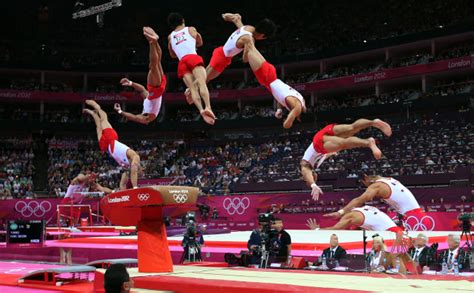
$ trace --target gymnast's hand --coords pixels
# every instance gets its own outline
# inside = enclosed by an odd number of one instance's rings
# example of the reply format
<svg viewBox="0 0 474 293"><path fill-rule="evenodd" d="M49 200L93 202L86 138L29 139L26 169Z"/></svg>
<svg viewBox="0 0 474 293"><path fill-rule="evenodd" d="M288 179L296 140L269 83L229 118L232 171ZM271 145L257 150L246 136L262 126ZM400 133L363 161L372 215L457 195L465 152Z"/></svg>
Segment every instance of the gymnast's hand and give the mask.
<svg viewBox="0 0 474 293"><path fill-rule="evenodd" d="M317 223L315 219L311 219L311 218L307 220L307 224L306 225L309 229L314 230L318 229L320 227Z"/></svg>
<svg viewBox="0 0 474 293"><path fill-rule="evenodd" d="M119 115L121 111L121 107L119 103L115 103L114 106L114 110L118 112L119 112Z"/></svg>
<svg viewBox="0 0 474 293"><path fill-rule="evenodd" d="M123 78L120 80L120 84L123 86L130 86L132 85L132 81L131 81L127 78Z"/></svg>
<svg viewBox="0 0 474 293"><path fill-rule="evenodd" d="M311 184L312 191L311 192L312 197L314 201L318 200L320 195L324 193L323 192L322 190L317 184L313 183L314 184Z"/></svg>
<svg viewBox="0 0 474 293"><path fill-rule="evenodd" d="M282 119L283 117L283 113L282 109L278 108L280 109L277 109L275 113L275 117L278 119Z"/></svg>

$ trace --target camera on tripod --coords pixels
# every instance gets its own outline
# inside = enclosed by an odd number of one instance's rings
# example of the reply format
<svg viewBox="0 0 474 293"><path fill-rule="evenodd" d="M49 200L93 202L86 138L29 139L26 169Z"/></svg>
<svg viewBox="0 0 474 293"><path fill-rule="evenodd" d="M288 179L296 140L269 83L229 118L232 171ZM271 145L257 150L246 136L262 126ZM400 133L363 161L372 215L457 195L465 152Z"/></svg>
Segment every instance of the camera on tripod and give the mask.
<svg viewBox="0 0 474 293"><path fill-rule="evenodd" d="M189 237L195 237L196 233L196 225L195 212L189 212L186 214L185 221L186 232L185 235L187 235Z"/></svg>
<svg viewBox="0 0 474 293"><path fill-rule="evenodd" d="M259 213L258 220L259 224L262 225L262 229L261 234L266 236L269 237L272 230L271 226L275 219L272 213L261 213L260 215Z"/></svg>
<svg viewBox="0 0 474 293"><path fill-rule="evenodd" d="M474 220L474 213L462 213L458 215L458 219L461 223L460 229L461 227L462 231L470 232L472 226L471 221Z"/></svg>
<svg viewBox="0 0 474 293"><path fill-rule="evenodd" d="M472 226L471 221L473 221L474 219L474 213L462 213L458 215L458 220L461 222L460 227L462 232L461 235L461 241L464 237L466 243L464 244L470 251L472 248L473 244L471 230Z"/></svg>
<svg viewBox="0 0 474 293"><path fill-rule="evenodd" d="M185 224L186 230L184 233L182 244L184 251L181 262L182 264L185 260L191 262L201 261L201 246L203 243L202 235L200 236L196 228L196 220L194 212L188 212L185 217Z"/></svg>
<svg viewBox="0 0 474 293"><path fill-rule="evenodd" d="M274 248L271 241L276 234L276 230L272 229L272 224L274 223L275 219L272 213L261 213L258 217L258 221L262 228L260 232L261 238L261 244L258 252L261 257L260 266L262 268L267 268L269 260L271 254L276 252Z"/></svg>

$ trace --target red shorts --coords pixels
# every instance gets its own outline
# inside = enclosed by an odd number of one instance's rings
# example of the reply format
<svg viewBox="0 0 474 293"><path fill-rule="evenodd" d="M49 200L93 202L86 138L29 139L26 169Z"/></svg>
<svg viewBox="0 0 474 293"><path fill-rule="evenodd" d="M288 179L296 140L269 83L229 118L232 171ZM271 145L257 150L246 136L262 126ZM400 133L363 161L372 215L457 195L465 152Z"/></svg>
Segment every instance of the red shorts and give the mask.
<svg viewBox="0 0 474 293"><path fill-rule="evenodd" d="M271 64L269 62L265 61L259 69L255 71L254 72L258 82L263 86L270 90L270 84L277 79L277 76L275 67Z"/></svg>
<svg viewBox="0 0 474 293"><path fill-rule="evenodd" d="M153 86L149 84L147 84L147 89L149 93L147 99L151 100L159 98L162 96L166 88L167 82L166 76L163 73L160 86L156 87Z"/></svg>
<svg viewBox="0 0 474 293"><path fill-rule="evenodd" d="M434 228L435 224L433 219L429 217L427 217L425 213L420 209L422 208L418 208L406 212L405 215L405 222L409 228L410 229L416 231L432 231Z"/></svg>
<svg viewBox="0 0 474 293"><path fill-rule="evenodd" d="M113 144L115 140L118 140L118 135L114 129L112 128L107 128L102 130L102 134L100 139L99 142L99 146L102 152L103 150L104 152L108 150L109 145Z"/></svg>
<svg viewBox="0 0 474 293"><path fill-rule="evenodd" d="M318 153L325 154L329 152L324 148L324 135L328 135L333 136L334 134L333 127L337 124L329 124L319 131L317 132L313 138L313 146Z"/></svg>
<svg viewBox="0 0 474 293"><path fill-rule="evenodd" d="M226 67L230 65L232 61L232 57L226 57L224 53L223 46L222 46L215 49L214 50L209 65L216 71L220 73L222 73Z"/></svg>
<svg viewBox="0 0 474 293"><path fill-rule="evenodd" d="M396 233L405 231L400 227L396 226L394 227L392 227L387 230L388 231L389 231Z"/></svg>
<svg viewBox="0 0 474 293"><path fill-rule="evenodd" d="M204 62L201 56L200 56L196 54L190 54L186 55L179 61L178 66L178 78L182 79L185 74L187 73L191 73L195 67L200 66L204 66Z"/></svg>

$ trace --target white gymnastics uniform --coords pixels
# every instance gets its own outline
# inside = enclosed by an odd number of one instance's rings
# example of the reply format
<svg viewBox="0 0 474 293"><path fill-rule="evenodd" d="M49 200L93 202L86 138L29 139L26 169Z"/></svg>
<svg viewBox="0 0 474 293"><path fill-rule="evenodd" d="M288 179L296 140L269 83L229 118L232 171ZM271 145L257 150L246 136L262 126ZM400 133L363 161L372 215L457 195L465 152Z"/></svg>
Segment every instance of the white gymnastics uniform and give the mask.
<svg viewBox="0 0 474 293"><path fill-rule="evenodd" d="M306 109L305 101L302 95L296 90L279 79L277 79L270 83L270 89L273 96L277 101L280 104L290 111L290 109L286 103L286 99L288 96L292 96L298 99L302 105L303 111L305 113Z"/></svg>
<svg viewBox="0 0 474 293"><path fill-rule="evenodd" d="M130 149L129 147L122 143L116 140L114 140L113 144L113 152L110 144L108 147L108 151L111 157L121 166L125 168L129 168L130 167L130 163L126 154L128 149Z"/></svg>
<svg viewBox="0 0 474 293"><path fill-rule="evenodd" d="M421 209L416 199L410 190L398 181L392 178L382 178L375 181L377 182L381 182L386 184L390 188L391 194L389 198L383 200L385 201L400 214L405 214L410 211L417 209Z"/></svg>
<svg viewBox="0 0 474 293"><path fill-rule="evenodd" d="M248 35L252 37L253 34L245 29L245 25L232 33L224 45L223 48L224 55L227 57L233 57L242 52L244 48L238 48L237 45L238 40L243 36Z"/></svg>
<svg viewBox="0 0 474 293"><path fill-rule="evenodd" d="M306 150L302 159L310 163L313 168L319 168L322 163L326 160L327 156L327 154L322 154L316 151L312 143L311 143L307 149Z"/></svg>
<svg viewBox="0 0 474 293"><path fill-rule="evenodd" d="M171 47L180 61L184 56L193 54L197 56L196 47L196 40L189 32L189 28L185 26L182 30L176 31L171 32Z"/></svg>
<svg viewBox="0 0 474 293"><path fill-rule="evenodd" d="M158 97L160 98L149 99L147 96L147 98L143 100L143 113L146 114L153 114L157 117L159 113L161 108L162 102L162 96Z"/></svg>
<svg viewBox="0 0 474 293"><path fill-rule="evenodd" d="M359 208L355 208L351 211L358 211L364 215L364 222L360 227L367 230L374 231L385 231L393 229L398 227L388 215L376 208L368 205Z"/></svg>

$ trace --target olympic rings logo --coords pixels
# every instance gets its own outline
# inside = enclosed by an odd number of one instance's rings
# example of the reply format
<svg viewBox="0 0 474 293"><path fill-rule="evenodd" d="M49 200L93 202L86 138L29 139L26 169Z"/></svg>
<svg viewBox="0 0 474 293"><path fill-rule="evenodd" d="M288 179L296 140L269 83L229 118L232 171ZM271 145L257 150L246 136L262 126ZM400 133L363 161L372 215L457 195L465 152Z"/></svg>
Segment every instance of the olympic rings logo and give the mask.
<svg viewBox="0 0 474 293"><path fill-rule="evenodd" d="M223 202L223 206L229 215L235 215L233 214L243 215L250 205L250 199L247 197L240 198L237 197L233 198L226 198Z"/></svg>
<svg viewBox="0 0 474 293"><path fill-rule="evenodd" d="M140 194L141 193L137 194L137 198L141 201L147 201L150 197L150 195L148 193Z"/></svg>
<svg viewBox="0 0 474 293"><path fill-rule="evenodd" d="M405 230L412 231L433 231L435 228L435 220L430 216L426 215L419 219L417 217L413 216L409 216L405 219L403 223L405 228ZM391 218L395 221L399 219L396 217Z"/></svg>
<svg viewBox="0 0 474 293"><path fill-rule="evenodd" d="M43 217L51 210L52 206L50 202L48 201L40 201L42 202L34 201L28 201L30 202L22 201L18 201L15 205L15 210L23 216L23 217L28 218L33 216L38 217Z"/></svg>
<svg viewBox="0 0 474 293"><path fill-rule="evenodd" d="M173 198L176 203L185 203L188 199L188 195L185 193L180 193L176 194L173 194Z"/></svg>

